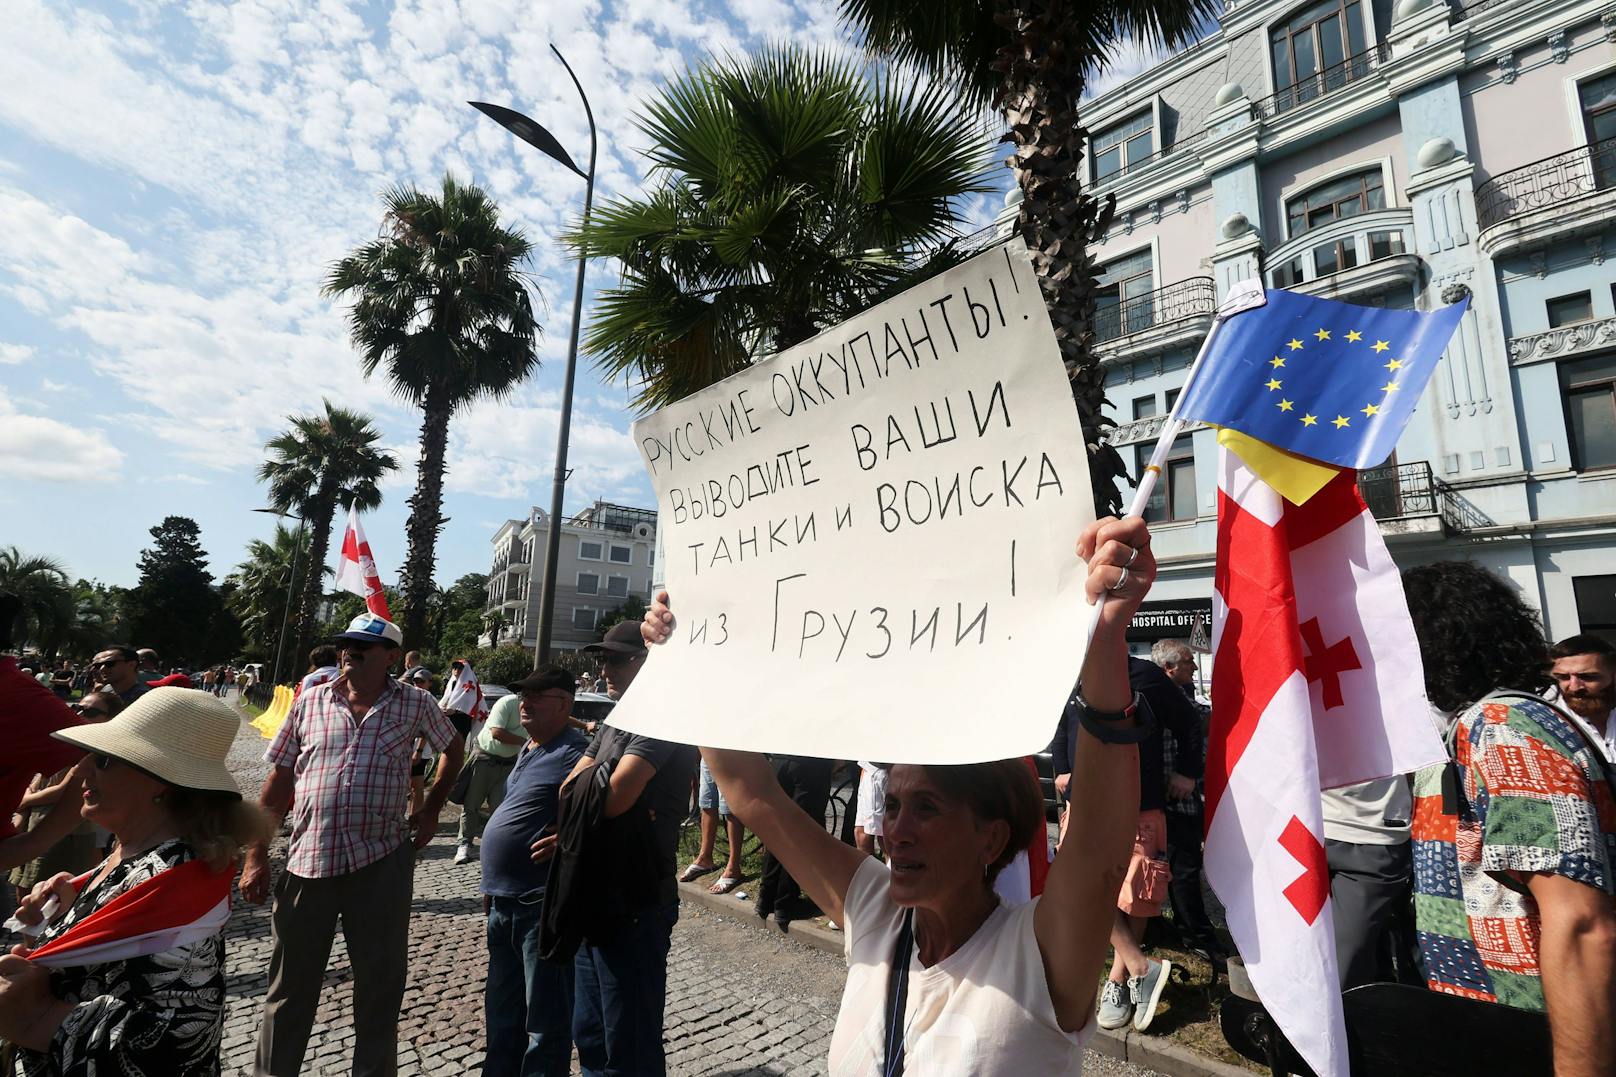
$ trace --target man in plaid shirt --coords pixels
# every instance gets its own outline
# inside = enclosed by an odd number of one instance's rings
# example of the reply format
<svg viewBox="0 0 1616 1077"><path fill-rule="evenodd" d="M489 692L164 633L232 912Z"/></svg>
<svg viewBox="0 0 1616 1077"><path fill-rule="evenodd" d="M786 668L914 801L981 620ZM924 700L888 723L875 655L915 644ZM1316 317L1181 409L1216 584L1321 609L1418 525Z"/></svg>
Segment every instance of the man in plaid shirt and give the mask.
<svg viewBox="0 0 1616 1077"><path fill-rule="evenodd" d="M272 916L273 944L255 1071L261 1077L293 1077L301 1071L338 918L354 962L354 1075L395 1075L397 1022L407 978L408 928L415 854L434 836L442 805L463 760L463 743L431 695L393 680L389 669L400 653L401 631L390 622L366 612L337 637L340 676L301 694L264 757L274 767L261 793L261 804L279 820L295 802L286 869L276 884ZM408 816L412 748L422 735L443 755L438 775L420 811ZM248 849L241 882L242 897L253 904L263 901L270 886L267 850L260 845Z"/></svg>

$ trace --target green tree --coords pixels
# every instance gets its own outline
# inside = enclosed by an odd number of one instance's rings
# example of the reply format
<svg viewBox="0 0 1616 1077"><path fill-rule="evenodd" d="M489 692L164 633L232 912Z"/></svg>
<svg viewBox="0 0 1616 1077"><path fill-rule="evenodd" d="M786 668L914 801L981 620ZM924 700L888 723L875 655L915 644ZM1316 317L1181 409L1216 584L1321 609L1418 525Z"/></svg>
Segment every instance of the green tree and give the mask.
<svg viewBox="0 0 1616 1077"><path fill-rule="evenodd" d="M602 613L597 623L598 638L603 640L608 629L623 621L635 622L643 620L647 607L643 600L635 596L630 596L620 607Z"/></svg>
<svg viewBox="0 0 1616 1077"><path fill-rule="evenodd" d="M990 148L972 114L942 82L924 87L900 72L871 81L855 62L776 46L744 59L714 60L671 84L640 116L655 184L647 194L610 201L565 239L590 257L612 257L621 262L622 282L599 293L585 347L605 371L639 386L635 404L648 410L678 399L742 369L761 356L792 345L961 258L950 243L961 197L989 190L984 173Z"/></svg>
<svg viewBox="0 0 1616 1077"><path fill-rule="evenodd" d="M273 663L279 644L293 580L294 560L300 574L307 570L306 539L299 531L277 522L270 541L255 539L248 543L245 558L225 581L231 588L226 602L240 624L246 657Z"/></svg>
<svg viewBox="0 0 1616 1077"><path fill-rule="evenodd" d="M450 656L469 653L477 647L477 639L483 631L483 609L487 601L488 575L479 573L469 573L460 577L446 589L435 590L430 631L433 652Z"/></svg>
<svg viewBox="0 0 1616 1077"><path fill-rule="evenodd" d="M292 648L294 656L305 655L315 631L316 608L324 592L324 570L336 507L370 510L381 504L380 479L399 465L391 456L376 447L382 435L363 414L334 406L326 399L322 415L288 416L289 428L265 444L270 456L259 469L258 478L268 484L271 507L298 515L310 531L309 563L322 569L305 573L298 598Z"/></svg>
<svg viewBox="0 0 1616 1077"><path fill-rule="evenodd" d="M512 644L495 648L480 649L463 656L470 661L480 683L505 686L526 676L533 668L533 657L528 651L519 645ZM445 670L439 670L440 677L446 675Z"/></svg>
<svg viewBox="0 0 1616 1077"><path fill-rule="evenodd" d="M437 537L443 525L442 494L449 423L455 412L476 399L505 397L538 367L535 343L539 331L523 266L533 246L521 231L501 226L497 207L481 189L446 176L436 197L405 185L385 192L384 234L334 265L326 281L326 294L354 297L348 322L366 377L384 367L395 392L423 410L417 476L407 528L407 550L400 582L403 595L401 625L407 647L424 646Z"/></svg>
<svg viewBox="0 0 1616 1077"><path fill-rule="evenodd" d="M200 545L198 524L186 517L169 516L150 530L154 544L139 555L140 579L129 595L133 645L154 648L168 665L204 665L215 656L211 637L222 602L206 566L207 556Z"/></svg>
<svg viewBox="0 0 1616 1077"><path fill-rule="evenodd" d="M80 579L73 586L75 612L73 622L68 631L65 646L67 651L76 658L87 658L94 652L110 644L122 642L129 638L125 608L128 592L125 588L107 585L96 581Z"/></svg>
<svg viewBox="0 0 1616 1077"><path fill-rule="evenodd" d="M1089 137L1078 112L1088 77L1108 63L1122 43L1132 40L1173 48L1189 42L1224 5L1212 0L840 0L843 20L862 34L866 47L941 78L956 80L978 101L1001 110L1010 129L1003 139L1016 147L1009 161L1023 195L1017 223L1038 274L1077 405L1083 438L1089 450L1096 508L1100 514L1120 512L1123 503L1115 481L1127 473L1119 453L1101 440L1112 421L1101 413L1106 400L1092 335L1097 285L1089 245L1104 237L1115 208L1114 195L1099 203L1082 189L1082 156Z"/></svg>
<svg viewBox="0 0 1616 1077"><path fill-rule="evenodd" d="M54 654L73 622L75 614L74 594L65 568L61 563L49 557L24 555L16 546L0 548L0 592L14 593L21 600L21 613L15 637L19 644L29 642Z"/></svg>

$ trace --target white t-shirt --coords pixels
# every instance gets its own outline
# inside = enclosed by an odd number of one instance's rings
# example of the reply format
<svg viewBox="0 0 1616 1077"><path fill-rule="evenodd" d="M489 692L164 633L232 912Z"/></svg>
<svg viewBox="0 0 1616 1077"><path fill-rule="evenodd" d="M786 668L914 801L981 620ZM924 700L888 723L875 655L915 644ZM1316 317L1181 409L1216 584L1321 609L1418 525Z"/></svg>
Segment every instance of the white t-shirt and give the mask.
<svg viewBox="0 0 1616 1077"><path fill-rule="evenodd" d="M1001 904L960 949L929 969L921 965L917 945L912 959L905 1018L905 1073L1021 1077L1081 1074L1084 1044L1095 1027L1091 1019L1075 1034L1059 1029L1033 927L1036 900L1013 908ZM830 1050L829 1071L832 1077L865 1077L879 1074L884 1059L885 1011L890 967L904 912L889 899L889 868L871 857L859 867L849 887L845 905L845 948L848 976Z"/></svg>

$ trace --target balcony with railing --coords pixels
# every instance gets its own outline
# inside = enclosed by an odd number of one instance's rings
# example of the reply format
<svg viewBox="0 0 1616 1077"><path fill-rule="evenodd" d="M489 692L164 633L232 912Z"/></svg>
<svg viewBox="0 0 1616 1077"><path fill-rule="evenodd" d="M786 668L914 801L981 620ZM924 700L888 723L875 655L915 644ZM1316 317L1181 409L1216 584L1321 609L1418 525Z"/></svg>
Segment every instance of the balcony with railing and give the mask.
<svg viewBox="0 0 1616 1077"><path fill-rule="evenodd" d="M1434 476L1429 461L1419 461L1363 470L1358 473L1357 482L1361 494L1384 534L1420 534L1467 530L1467 525L1450 488Z"/></svg>
<svg viewBox="0 0 1616 1077"><path fill-rule="evenodd" d="M1099 306L1095 313L1093 328L1095 345L1107 357L1164 349L1181 343L1180 337L1193 339L1204 333L1217 309L1216 288L1211 277L1193 277L1118 303Z"/></svg>
<svg viewBox="0 0 1616 1077"><path fill-rule="evenodd" d="M1475 198L1480 241L1484 251L1493 257L1519 248L1532 241L1546 239L1553 235L1606 227L1616 204L1616 137L1572 149L1494 176L1476 187Z"/></svg>
<svg viewBox="0 0 1616 1077"><path fill-rule="evenodd" d="M1362 81L1391 58L1390 43L1381 41L1364 51L1302 78L1271 95L1253 102L1253 108L1262 119L1270 121L1298 110L1346 86Z"/></svg>

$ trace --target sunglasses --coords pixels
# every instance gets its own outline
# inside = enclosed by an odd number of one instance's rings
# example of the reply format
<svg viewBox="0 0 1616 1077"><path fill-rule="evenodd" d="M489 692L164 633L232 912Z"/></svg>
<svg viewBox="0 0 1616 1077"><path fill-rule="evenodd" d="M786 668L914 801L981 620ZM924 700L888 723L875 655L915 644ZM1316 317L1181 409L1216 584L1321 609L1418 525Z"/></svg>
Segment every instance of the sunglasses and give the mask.
<svg viewBox="0 0 1616 1077"><path fill-rule="evenodd" d="M135 659L115 658L114 659L100 660L90 663L89 668L93 669L102 668L124 663L133 663Z"/></svg>
<svg viewBox="0 0 1616 1077"><path fill-rule="evenodd" d="M643 654L629 654L609 652L601 658L601 666L611 666L624 665L643 657Z"/></svg>
<svg viewBox="0 0 1616 1077"><path fill-rule="evenodd" d="M71 709L80 716L92 719L100 719L110 717L110 712L105 709L93 707L88 707L78 704L72 704Z"/></svg>
<svg viewBox="0 0 1616 1077"><path fill-rule="evenodd" d="M112 769L116 766L121 766L129 769L160 782L167 784L166 780L146 769L115 756L105 753L91 753L90 758L98 771L104 772Z"/></svg>
<svg viewBox="0 0 1616 1077"><path fill-rule="evenodd" d="M339 645L339 650L348 650L353 651L366 652L383 646L381 642L371 641L343 640Z"/></svg>

